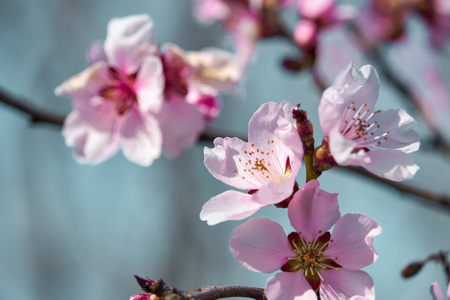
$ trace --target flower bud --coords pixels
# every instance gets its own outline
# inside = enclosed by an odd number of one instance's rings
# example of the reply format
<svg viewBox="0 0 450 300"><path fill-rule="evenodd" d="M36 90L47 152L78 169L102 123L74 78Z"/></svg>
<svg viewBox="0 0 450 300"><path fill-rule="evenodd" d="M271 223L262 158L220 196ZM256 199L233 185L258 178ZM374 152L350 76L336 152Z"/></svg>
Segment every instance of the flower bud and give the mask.
<svg viewBox="0 0 450 300"><path fill-rule="evenodd" d="M157 282L148 278L144 279L136 275L134 275L138 283L144 292L151 293L152 291L152 286Z"/></svg>
<svg viewBox="0 0 450 300"><path fill-rule="evenodd" d="M423 262L413 262L405 267L401 272L401 273L404 278L408 278L416 275L422 268L424 264Z"/></svg>

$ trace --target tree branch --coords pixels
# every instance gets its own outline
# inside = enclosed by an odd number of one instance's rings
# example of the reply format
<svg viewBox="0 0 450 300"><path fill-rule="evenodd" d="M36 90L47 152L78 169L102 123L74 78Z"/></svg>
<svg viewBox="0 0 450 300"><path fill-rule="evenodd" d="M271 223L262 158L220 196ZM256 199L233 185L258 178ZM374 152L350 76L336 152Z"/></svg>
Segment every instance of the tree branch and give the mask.
<svg viewBox="0 0 450 300"><path fill-rule="evenodd" d="M6 105L13 108L29 117L32 123L47 123L60 126L63 125L65 116L60 116L50 113L48 113L34 107L26 101L22 99L18 99L14 96L11 95L4 90L0 89L0 102L2 102Z"/></svg>
<svg viewBox="0 0 450 300"><path fill-rule="evenodd" d="M340 169L361 175L365 177L373 180L386 186L393 188L402 193L413 195L429 203L433 203L441 205L450 210L450 197L443 195L432 193L427 190L415 187L405 184L389 180L375 175L369 172L362 168L358 167L338 167Z"/></svg>
<svg viewBox="0 0 450 300"><path fill-rule="evenodd" d="M157 281L147 280L135 276L142 289L146 292L153 294L164 300L210 300L237 297L244 297L259 300L266 300L264 293L264 289L255 287L235 286L206 286L193 291L181 291L166 284L163 279Z"/></svg>
<svg viewBox="0 0 450 300"><path fill-rule="evenodd" d="M376 176L362 169L350 167L342 168L362 175L375 181L396 189L401 192L416 196L429 202L436 203L446 207L446 208L450 208L450 198L446 196L434 194L429 191L404 184L387 180ZM25 101L21 99L16 99L0 89L0 101L22 113L30 119L32 123L45 123L62 126L65 117L52 114L33 107ZM239 137L239 135L222 130L220 131L216 129L212 130L211 129L204 132L199 139L202 141L212 142L216 137ZM241 140L246 140L246 137L240 136Z"/></svg>
<svg viewBox="0 0 450 300"><path fill-rule="evenodd" d="M259 300L266 300L264 293L264 289L260 288L253 287L237 286L207 286L202 288L198 291L190 292L190 299L201 300L208 300L225 298L236 297L244 297Z"/></svg>

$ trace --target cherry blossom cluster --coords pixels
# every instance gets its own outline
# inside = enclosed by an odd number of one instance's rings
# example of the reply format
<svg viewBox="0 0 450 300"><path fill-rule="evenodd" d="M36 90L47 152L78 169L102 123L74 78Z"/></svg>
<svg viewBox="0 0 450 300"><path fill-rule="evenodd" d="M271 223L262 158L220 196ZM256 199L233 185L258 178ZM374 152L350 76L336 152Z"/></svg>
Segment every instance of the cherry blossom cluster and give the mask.
<svg viewBox="0 0 450 300"><path fill-rule="evenodd" d="M352 213L341 216L337 193L332 194L320 189L319 176L333 167L357 166L388 180L401 181L412 178L419 168L409 155L420 148L420 138L414 130L415 120L402 109L377 110L375 105L378 97L380 82L377 72L369 64L358 69L350 62L336 77L332 85L323 91L318 110L323 139L318 147L314 145L313 129L306 112L288 102L263 104L250 119L248 127L248 141L229 137L215 139L213 148L204 148L204 163L211 175L234 188L211 198L202 207L199 218L211 226L225 221L246 219L265 206L285 207L293 230L287 235L281 225L267 218L253 218L239 225L233 230L230 241L230 251L242 265L251 271L269 273L278 272L267 280L264 294L268 300L345 299L375 299L374 283L370 275L361 270L375 261L378 255L373 246L373 238L381 233L381 227L368 216ZM278 18L280 9L295 6L300 17L293 34L295 44L311 57L315 57L320 33L328 28L354 19L356 14L354 8L336 5L334 0L196 0L196 15L203 21L218 20L235 39L238 56L213 48L196 51L186 51L176 45L169 44L162 46L155 42L153 21L146 14L114 19L109 22L105 42L94 44L89 53L89 67L56 87L55 94L71 96L75 109L65 120L63 132L67 145L75 148L74 155L78 162L96 164L102 162L121 149L126 159L143 166L150 166L161 154L163 148L170 157L177 157L198 139L207 124L216 118L220 110L219 95L236 87L259 39L285 34ZM442 35L448 24L448 18L438 6L443 4L438 1L383 1L373 0L364 12L375 19L386 36L371 35L382 40L393 40L401 36L407 12L415 10L426 20L433 37ZM158 299L155 294L132 295L131 300ZM297 183L297 174L303 166L306 172L306 184ZM436 282L430 291L436 299L443 299ZM150 286L156 282L150 280L145 284Z"/></svg>
<svg viewBox="0 0 450 300"><path fill-rule="evenodd" d="M393 109L384 111L374 110L379 88L379 77L373 67L366 65L358 70L351 63L339 73L332 86L323 93L319 108L320 123L324 134L323 143L312 152L313 161L304 158L311 153L312 128L306 119L306 112L299 113L298 108L287 102L263 104L250 119L248 129L248 142L235 138L216 138L212 149L204 148L205 166L214 177L233 187L247 192L230 190L211 198L202 208L200 218L211 225L230 220L241 220L250 216L262 207L272 205L288 208L288 216L294 231L287 235L279 224L266 218L251 219L235 228L230 239L230 250L239 262L250 271L269 273L280 271L266 281L265 295L268 300L316 299L319 294L321 299L375 299L374 285L370 276L361 269L374 262L378 256L373 247L373 237L381 233L381 227L369 217L355 213L340 215L337 194L332 194L320 189L320 184L315 178L330 167L351 165L360 166L379 176L396 181L410 179L419 169L407 154L419 148L419 137L412 127L416 122L402 109ZM300 187L296 180L303 158L308 172L314 172L317 176L307 177L307 183Z"/></svg>
<svg viewBox="0 0 450 300"><path fill-rule="evenodd" d="M103 161L111 156L121 148L125 156L131 161L143 166L149 166L161 153L162 147L171 157L177 157L185 149L195 142L208 122L212 121L219 113L220 105L218 97L219 93L232 90L241 77L241 71L237 62L233 55L223 50L211 48L200 51L186 51L175 45L165 45L162 49L154 40L154 28L152 20L146 15L137 15L110 20L107 35L104 43L95 44L89 52L90 66L82 72L67 80L56 89L56 94L71 96L75 109L65 120L63 132L67 145L75 147L75 157L79 162L95 164Z"/></svg>
<svg viewBox="0 0 450 300"><path fill-rule="evenodd" d="M256 45L259 40L275 36L289 34L284 30L280 17L280 11L287 8L295 8L299 19L292 34L292 38L309 59L314 60L317 54L317 49L320 35L330 29L349 22L355 23L368 40L375 44L401 40L406 36L406 22L412 16L419 16L428 30L431 44L435 47L442 47L448 39L450 28L450 6L446 0L368 0L364 8L360 9L355 6L347 4L341 4L337 5L335 0L194 0L196 17L203 22L212 21L220 21L226 31L232 35L242 64L244 67L251 57Z"/></svg>

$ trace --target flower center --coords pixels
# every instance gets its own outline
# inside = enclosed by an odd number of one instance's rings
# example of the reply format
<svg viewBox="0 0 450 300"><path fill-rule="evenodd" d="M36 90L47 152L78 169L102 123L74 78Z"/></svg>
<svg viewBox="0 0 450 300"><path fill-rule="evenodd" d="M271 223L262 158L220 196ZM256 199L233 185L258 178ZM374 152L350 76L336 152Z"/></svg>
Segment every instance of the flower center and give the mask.
<svg viewBox="0 0 450 300"><path fill-rule="evenodd" d="M181 53L177 50L173 50L166 53L166 55L162 57L163 63L163 70L165 78L165 84L164 93L168 99L171 93L175 93L179 95L185 97L188 93L188 84L186 79L192 72L190 67L183 58Z"/></svg>
<svg viewBox="0 0 450 300"><path fill-rule="evenodd" d="M293 257L286 257L287 262L280 268L284 272L302 272L305 278L311 286L313 290L317 290L320 284L320 282L324 280L320 273L321 270L329 270L331 269L338 270L341 266L334 261L338 259L337 257L331 258L327 256L325 252L329 245L334 240L330 240L331 235L328 231L322 235L320 230L319 234L314 241L307 241L301 237L301 233L293 232L289 234L288 239L295 254Z"/></svg>
<svg viewBox="0 0 450 300"><path fill-rule="evenodd" d="M253 144L249 144L246 150L238 155L236 163L238 169L234 170L235 174L240 174L241 178L256 185L260 185L269 182L273 182L278 184L284 181L290 177L292 173L292 170L289 157L287 157L285 163L281 162L277 154L276 147L273 146L274 142L273 140L266 143L268 144L263 147L257 147Z"/></svg>
<svg viewBox="0 0 450 300"><path fill-rule="evenodd" d="M136 94L134 90L134 85L136 78L137 73L128 76L121 74L122 73L113 67L109 67L107 71L107 76L110 81L110 83L102 88L99 92L99 95L107 101L114 103L116 112L120 115L122 115L128 111L132 107L134 103L137 103L137 98Z"/></svg>
<svg viewBox="0 0 450 300"><path fill-rule="evenodd" d="M376 116L381 110L371 112L371 110L367 108L367 104L363 104L358 108L354 106L355 102L352 100L344 114L343 122L341 123L340 132L347 139L356 141L359 149L378 146L388 139L389 131L383 131L377 121Z"/></svg>

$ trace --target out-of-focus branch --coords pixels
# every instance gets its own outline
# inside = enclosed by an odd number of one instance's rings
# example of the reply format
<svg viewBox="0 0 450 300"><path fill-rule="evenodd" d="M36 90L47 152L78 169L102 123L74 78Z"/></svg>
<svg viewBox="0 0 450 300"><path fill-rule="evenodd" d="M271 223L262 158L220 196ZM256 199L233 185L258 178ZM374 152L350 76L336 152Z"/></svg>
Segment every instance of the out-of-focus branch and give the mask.
<svg viewBox="0 0 450 300"><path fill-rule="evenodd" d="M420 272L424 265L430 261L433 261L441 264L444 270L444 272L447 278L447 280L450 284L450 264L447 258L447 257L449 253L448 251L441 251L437 253L429 255L428 257L421 261L415 261L407 265L401 272L403 277L408 278L412 277L416 275Z"/></svg>
<svg viewBox="0 0 450 300"><path fill-rule="evenodd" d="M397 182L391 181L387 179L379 177L369 172L362 168L356 167L342 167L338 168L358 174L362 175L367 178L372 179L377 182L395 189L402 193L413 195L420 199L425 200L429 203L430 202L441 205L445 207L450 210L450 197L443 195L436 194L424 189L419 188L405 184Z"/></svg>
<svg viewBox="0 0 450 300"><path fill-rule="evenodd" d="M347 167L345 169L362 175L375 181L396 189L401 192L416 196L426 201L440 204L450 209L450 198L447 196L434 194L427 190L414 187L404 184L387 180L376 176L362 169ZM52 114L33 107L26 101L17 99L6 93L0 89L0 102L1 102L17 110L25 115L30 119L32 123L47 123L62 126L65 117ZM212 141L217 137L239 137L239 135L227 131L215 129L209 129L202 134L199 139L208 142ZM241 140L246 140L246 137L240 136Z"/></svg>
<svg viewBox="0 0 450 300"><path fill-rule="evenodd" d="M59 116L51 113L45 112L40 109L34 107L26 101L22 99L18 99L10 94L1 89L0 90L0 101L9 106L24 114L30 118L31 123L47 123L57 125L62 125L64 121L65 116Z"/></svg>
<svg viewBox="0 0 450 300"><path fill-rule="evenodd" d="M426 113L420 100L411 87L397 76L389 64L383 56L378 46L370 42L359 29L357 25L353 23L349 23L349 28L354 34L356 42L365 50L365 54L373 61L375 62L378 71L386 77L388 82L406 99L410 101L413 106L421 115L429 128L432 130L434 137L433 136L434 144L442 151L447 154L450 154L450 146L445 139L428 114Z"/></svg>

